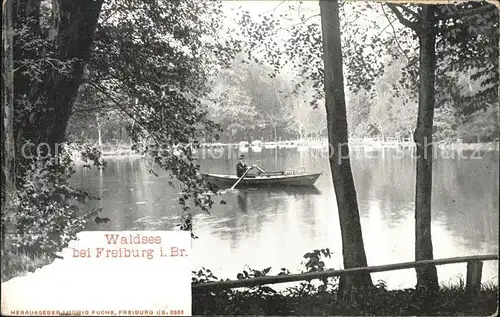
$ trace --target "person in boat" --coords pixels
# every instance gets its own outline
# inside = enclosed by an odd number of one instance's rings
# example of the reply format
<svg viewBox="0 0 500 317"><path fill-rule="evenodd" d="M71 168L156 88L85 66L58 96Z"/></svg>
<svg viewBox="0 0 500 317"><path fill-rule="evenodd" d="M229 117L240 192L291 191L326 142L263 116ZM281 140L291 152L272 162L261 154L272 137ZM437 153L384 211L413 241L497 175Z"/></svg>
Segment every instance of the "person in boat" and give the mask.
<svg viewBox="0 0 500 317"><path fill-rule="evenodd" d="M239 161L236 166L236 170L237 176L238 177L244 176L243 175L250 166L246 165L245 162L245 156L240 154Z"/></svg>
<svg viewBox="0 0 500 317"><path fill-rule="evenodd" d="M238 164L236 166L237 177L241 177L248 169L255 168L259 170L257 173L259 175L263 172L255 165L250 166L245 164L245 157L244 155L240 155Z"/></svg>

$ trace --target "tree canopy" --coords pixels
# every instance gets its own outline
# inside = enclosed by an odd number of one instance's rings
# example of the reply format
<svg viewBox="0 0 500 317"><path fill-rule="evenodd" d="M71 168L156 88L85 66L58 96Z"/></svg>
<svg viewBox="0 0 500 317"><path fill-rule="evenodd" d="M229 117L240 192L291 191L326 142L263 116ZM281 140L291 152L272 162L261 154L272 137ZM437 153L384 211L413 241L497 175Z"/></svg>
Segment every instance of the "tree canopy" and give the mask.
<svg viewBox="0 0 500 317"><path fill-rule="evenodd" d="M154 161L178 180L183 192L179 200L186 212L190 210L186 200L192 199L195 206L207 211L213 202L206 193L207 185L200 177L189 142L197 141L206 131L218 131L219 126L210 119L202 102L211 90L210 79L232 60L239 43L220 36L222 13L221 2L180 1L132 2L83 0L76 3L64 0L42 1L15 0L13 4L14 50L13 55L14 73L13 128L17 147L15 152L18 194L17 210L9 214L19 231L18 242L24 239L23 232L33 232L33 239L21 242L28 247L37 250L63 245L73 238L75 233L83 228L84 221L73 200L83 201L91 196L73 188L69 181L73 171L69 157L63 156L69 119L76 114L85 121L100 125L125 118L128 123L127 132L133 141L145 140L147 147L139 150L146 154L153 154ZM89 147L83 149L86 156L99 163L99 152ZM181 145L182 155L173 155L173 145ZM150 152L151 144L163 151ZM54 222L55 226L41 225L44 221ZM27 143L32 144L31 152L23 146ZM49 213L52 217L41 216ZM74 127L77 120L70 123ZM62 221L71 218L75 221Z"/></svg>

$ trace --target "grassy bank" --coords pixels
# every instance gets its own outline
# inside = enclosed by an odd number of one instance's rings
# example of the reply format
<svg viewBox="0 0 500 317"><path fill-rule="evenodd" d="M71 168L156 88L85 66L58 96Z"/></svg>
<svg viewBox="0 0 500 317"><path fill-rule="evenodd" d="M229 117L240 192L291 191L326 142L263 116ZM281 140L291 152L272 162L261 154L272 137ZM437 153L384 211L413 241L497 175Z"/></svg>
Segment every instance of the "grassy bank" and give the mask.
<svg viewBox="0 0 500 317"><path fill-rule="evenodd" d="M230 290L224 292L199 295L193 295L193 315L312 315L387 315L465 315L482 316L495 314L497 307L498 286L488 285L483 286L479 296L473 300L467 298L464 285L444 286L436 293L431 296L423 291L418 291L414 289L394 290L387 290L382 284L372 289L354 294L340 299L336 291L319 291L306 283L299 286L288 289L284 292L276 293L265 287L238 292Z"/></svg>
<svg viewBox="0 0 500 317"><path fill-rule="evenodd" d="M49 264L53 261L53 257L51 257L45 254L39 255L29 255L29 254L20 252L2 251L1 254L1 282L4 282L14 277L20 276L24 276L31 272L33 272L37 269Z"/></svg>

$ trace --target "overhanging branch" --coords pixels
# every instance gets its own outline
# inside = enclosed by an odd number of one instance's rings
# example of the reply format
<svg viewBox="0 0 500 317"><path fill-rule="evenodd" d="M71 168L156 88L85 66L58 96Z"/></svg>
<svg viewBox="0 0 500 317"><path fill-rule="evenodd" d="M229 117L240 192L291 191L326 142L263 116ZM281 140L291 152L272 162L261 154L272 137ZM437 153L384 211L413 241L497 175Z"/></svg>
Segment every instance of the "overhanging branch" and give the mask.
<svg viewBox="0 0 500 317"><path fill-rule="evenodd" d="M316 14L312 15L306 18L301 20L302 23L304 23L311 19L312 18L320 16L320 14Z"/></svg>
<svg viewBox="0 0 500 317"><path fill-rule="evenodd" d="M153 140L158 146L160 143L155 136L151 133L149 131L139 120L136 119L134 115L128 112L125 108L121 106L121 102L109 94L104 87L101 87L100 85L92 83L88 83L100 92L112 102L116 105L118 109L119 109L130 118L132 119L134 123L138 124Z"/></svg>
<svg viewBox="0 0 500 317"><path fill-rule="evenodd" d="M391 27L392 27L393 32L396 43L399 48L403 53L407 59L409 62L410 60L410 59L405 51L401 46L398 40L397 36L396 31L392 23L392 22L386 12L383 6L383 4L381 4L381 7L383 12L385 16L389 22Z"/></svg>
<svg viewBox="0 0 500 317"><path fill-rule="evenodd" d="M396 18L397 19L389 20L389 24L384 27L377 35L376 37L380 36L389 26L392 26L392 23L396 21L398 19Z"/></svg>
<svg viewBox="0 0 500 317"><path fill-rule="evenodd" d="M275 8L264 12L263 13L273 12L287 0L283 0L275 7L273 7Z"/></svg>
<svg viewBox="0 0 500 317"><path fill-rule="evenodd" d="M391 3L386 3L387 6L391 9L398 19L400 23L407 27L411 28L413 30L418 34L419 34L423 31L422 30L419 24L415 22L410 21L404 17L402 13L398 10L397 6Z"/></svg>
<svg viewBox="0 0 500 317"><path fill-rule="evenodd" d="M319 17L321 15L319 14L314 14L306 18L302 19L301 20L300 22L290 25L284 28L278 30L278 31L290 29L291 28L301 24L304 24L309 20L315 17Z"/></svg>
<svg viewBox="0 0 500 317"><path fill-rule="evenodd" d="M420 21L421 21L421 15L416 12L410 9L404 5L393 3L392 5L396 6L396 7L400 8L405 12L410 15L414 17L417 22Z"/></svg>

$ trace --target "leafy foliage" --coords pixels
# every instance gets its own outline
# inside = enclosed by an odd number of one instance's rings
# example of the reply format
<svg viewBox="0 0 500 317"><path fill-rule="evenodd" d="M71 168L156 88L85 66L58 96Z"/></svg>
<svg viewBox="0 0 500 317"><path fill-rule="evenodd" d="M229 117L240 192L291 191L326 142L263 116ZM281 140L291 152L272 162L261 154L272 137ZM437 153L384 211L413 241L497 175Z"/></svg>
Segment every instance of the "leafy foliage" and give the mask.
<svg viewBox="0 0 500 317"><path fill-rule="evenodd" d="M454 109L450 106L446 105L439 108L435 111L434 136L437 141L457 140L458 136L457 129L460 123L454 112Z"/></svg>
<svg viewBox="0 0 500 317"><path fill-rule="evenodd" d="M217 281L217 277L213 275L212 271L203 267L198 271L192 271L192 283L193 285L200 284Z"/></svg>
<svg viewBox="0 0 500 317"><path fill-rule="evenodd" d="M51 263L55 258L45 253L34 256L33 254L29 254L25 252L16 252L1 250L1 279L2 283L14 277L26 275L29 272L34 272L38 269L42 267Z"/></svg>
<svg viewBox="0 0 500 317"><path fill-rule="evenodd" d="M425 297L425 293L413 289L395 290L387 290L383 282L370 289L354 295L350 299L340 300L335 291L318 292L314 289L299 292L302 286L290 287L288 294L278 293L272 296L261 296L244 292L231 291L207 295L202 298L197 296L193 296L193 313L199 315L254 315L329 316L333 315L352 316L376 316L457 315L490 315L495 313L497 300L498 288L482 290L478 298L472 301L467 297L463 288L452 288L444 287L434 296L432 301Z"/></svg>
<svg viewBox="0 0 500 317"><path fill-rule="evenodd" d="M331 253L328 247L327 249L315 250L311 252L306 253L303 257L308 260L304 264L308 272L320 272L325 270L325 264L321 259L322 256L330 258L331 257Z"/></svg>
<svg viewBox="0 0 500 317"><path fill-rule="evenodd" d="M199 315L315 315L426 315L443 315L470 314L479 315L490 314L496 310L498 287L485 286L478 297L472 301L466 296L464 284L443 286L430 301L425 290L406 289L402 290L388 290L384 281L380 281L370 289L358 290L342 296L338 293L338 279L330 279L326 284L318 285L310 281L298 283L279 291L267 286L254 287L243 290L224 290L201 294L193 293L193 313ZM320 264L322 257L329 257L330 252L327 248L308 252L303 256L308 261L303 262L307 271L324 270L325 266ZM218 280L209 269L203 268L198 271L193 271L193 284L214 282ZM255 270L247 267L237 276L244 279L267 275L271 269ZM282 268L278 275L289 274L288 269Z"/></svg>
<svg viewBox="0 0 500 317"><path fill-rule="evenodd" d="M86 222L100 210L94 210L86 214L81 213L79 207L88 200L94 198L87 193L73 188L70 183L70 179L74 171L71 167L71 160L68 154L63 151L56 157L51 156L47 158L33 157L23 177L22 186L19 190L14 205L16 214L7 214L15 217L17 229L11 241L17 249L30 254L35 254L40 252L49 253L58 251L61 246L65 246L70 241L76 239L76 234L84 228Z"/></svg>
<svg viewBox="0 0 500 317"><path fill-rule="evenodd" d="M20 148L27 141L37 144L44 142L49 144L53 152L56 143L63 143L67 123L76 94L77 89L80 84L85 64L89 57L92 40L92 36L101 9L102 1L81 1L76 5L70 6L60 0L31 2L22 0L17 0L13 14L14 20L14 84L15 90L14 102L15 106L14 127L15 137ZM18 154L18 159L22 160L22 156ZM86 23L82 23L83 18Z"/></svg>
<svg viewBox="0 0 500 317"><path fill-rule="evenodd" d="M79 214L73 202L87 195L71 187L68 180L73 172L69 156L55 155L55 151L66 139L66 129L71 115L80 115L72 124L73 132L77 123L99 128L106 124L118 121L125 117L128 122L127 131L133 142L144 141L145 147L136 149L144 154L152 155L156 163L180 181L183 192L179 200L185 212L182 216L186 223L191 221L189 199L204 211L214 204L207 192L213 188L199 176L199 166L195 165L193 152L199 139L208 131L218 131L218 125L208 118L207 109L200 104L210 90L210 79L232 60L238 41L227 41L219 37L222 13L220 2L186 1L133 2L83 0L71 5L59 0L33 2L17 0L14 25L15 107L14 131L19 145L15 152L18 158L18 225L20 232L18 244L38 250L53 250L58 243L61 248L81 228L89 216ZM35 153L36 164L23 156L21 150L26 141L37 146L42 143L49 144L43 153ZM100 161L98 149L85 144L77 150L96 162ZM152 153L151 145L163 150ZM181 152L179 156L174 150L174 146ZM191 226L187 224L183 227L189 231Z"/></svg>
<svg viewBox="0 0 500 317"><path fill-rule="evenodd" d="M486 109L480 109L468 116L464 123L458 127L458 136L467 142L490 142L496 139L498 142L499 135L498 112L499 110L497 105L489 104Z"/></svg>
<svg viewBox="0 0 500 317"><path fill-rule="evenodd" d="M310 109L306 103L313 99L312 89L304 89L295 93L289 78L293 75L285 74L279 74L272 77L267 75L273 71L267 64L250 61L246 61L244 56L240 53L236 57L230 68L224 70L216 76L213 91L213 101L208 103L212 119L220 124L222 129L228 134L221 137L221 141L231 141L235 139L244 140L250 140L254 138L278 139L278 135L282 137L293 136L302 136L320 133L326 129L324 113Z"/></svg>
<svg viewBox="0 0 500 317"><path fill-rule="evenodd" d="M14 247L14 251L26 251L30 253L52 252L66 244L81 230L89 216L79 213L79 204L92 197L83 192L75 189L70 185L70 178L73 173L70 156L64 150L64 135L72 104L83 73L84 66L89 56L93 34L103 1L91 1L85 0L69 5L65 2L57 0L49 1L30 1L18 0L12 5L15 10L12 14L14 27L14 115L13 122L16 145L16 181L17 191L9 194L16 196L14 205L2 213L2 226L7 221L14 226L14 233L8 236L8 247Z"/></svg>
<svg viewBox="0 0 500 317"><path fill-rule="evenodd" d="M190 209L186 201L192 198L196 206L207 212L213 202L206 192L210 187L198 173L199 167L193 163L196 143L206 133L219 130L219 126L209 119L207 110L202 103L208 95L210 79L216 70L227 65L233 57L233 49L222 41L217 33L220 27L221 4L196 1L162 1L157 3L135 2L124 5L119 1L112 1L105 4L96 33L94 53L89 65L89 72L85 85L86 94L82 96L82 102L90 103L86 96L96 96L105 100L104 104L111 103L133 123L128 126L128 133L134 142L145 141L146 146L137 150L152 156L159 167L168 170L171 176L181 181L183 193L179 201L187 213ZM180 155L174 155L174 146L180 151ZM154 147L163 151L151 151Z"/></svg>
<svg viewBox="0 0 500 317"><path fill-rule="evenodd" d="M458 104L457 108L461 114L469 114L478 109L484 109L486 106L485 102L498 102L498 90L499 78L498 69L499 39L499 18L498 9L492 4L482 1L471 1L454 5L440 6L438 14L439 24L438 40L437 44L438 52L438 58L447 62L443 65L443 73L452 72L461 72L470 75L470 80L478 82L480 86L473 94L469 94L457 91L458 95L464 100ZM447 81L441 84L459 85L456 81ZM449 89L454 89L452 85Z"/></svg>
<svg viewBox="0 0 500 317"><path fill-rule="evenodd" d="M118 142L126 142L130 144L131 141L127 133L127 126L133 125L133 120L126 115L122 113L118 107L108 100L101 94L94 94L90 91L81 87L79 94L79 98L76 100L71 117L68 123L68 127L66 131L68 140L74 142L81 144L92 144L95 139L100 147L103 143Z"/></svg>
<svg viewBox="0 0 500 317"><path fill-rule="evenodd" d="M434 26L436 30L437 41L436 50L437 63L436 76L436 108L451 103L457 117L468 115L477 110L486 108L488 104L498 102L498 43L499 39L498 22L498 11L495 6L486 2L474 2L470 1L451 5L443 5L435 6L435 15ZM418 78L416 58L412 58L407 72L403 72L403 80L415 89ZM411 6L406 6L402 12L406 12L404 16L412 22L419 17L419 11ZM399 41L410 45L406 37L398 36ZM414 32L409 28L403 28L408 32Z"/></svg>

